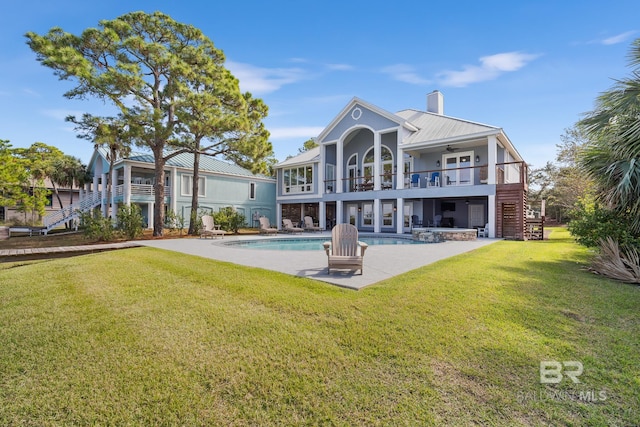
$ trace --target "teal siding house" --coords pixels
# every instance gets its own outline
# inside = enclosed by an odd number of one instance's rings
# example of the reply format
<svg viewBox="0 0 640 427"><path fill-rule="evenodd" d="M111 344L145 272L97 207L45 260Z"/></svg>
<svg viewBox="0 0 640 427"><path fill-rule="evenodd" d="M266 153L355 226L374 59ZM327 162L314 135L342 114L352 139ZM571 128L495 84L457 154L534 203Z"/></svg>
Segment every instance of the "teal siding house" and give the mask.
<svg viewBox="0 0 640 427"><path fill-rule="evenodd" d="M239 166L206 156L201 156L199 176L199 210L208 210L214 212L229 206L245 216L247 226L256 226L258 217L265 216L275 223L276 217L275 205L276 183L274 178L254 173ZM100 208L105 216L117 211L120 205L135 204L139 206L149 228L153 224L155 184L153 155L146 153L136 153L115 162L111 177L109 177L109 163L106 150L96 148L89 163L89 169L94 178L83 190L82 194L85 204ZM165 213L172 211L188 220L191 212L191 206L193 174L193 154L183 153L168 160L165 166ZM111 194L107 194L107 182L113 182Z"/></svg>

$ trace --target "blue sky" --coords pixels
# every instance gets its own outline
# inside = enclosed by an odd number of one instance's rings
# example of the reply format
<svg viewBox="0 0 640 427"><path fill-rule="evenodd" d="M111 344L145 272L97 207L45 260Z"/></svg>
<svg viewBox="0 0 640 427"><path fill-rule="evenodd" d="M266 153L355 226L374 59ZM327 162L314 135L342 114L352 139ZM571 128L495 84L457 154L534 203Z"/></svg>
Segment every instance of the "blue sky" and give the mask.
<svg viewBox="0 0 640 427"><path fill-rule="evenodd" d="M316 136L355 95L394 113L405 108L426 109L426 94L438 88L444 95L446 115L502 127L527 161L537 167L554 158L561 135L594 106L595 97L612 86L614 79L628 75L627 59L630 43L640 36L640 4L637 0L564 2L556 1L465 1L451 2L409 1L243 1L85 1L27 1L5 3L0 19L0 139L9 139L14 147L24 147L38 141L53 145L88 162L93 144L76 138L73 128L63 118L70 114L103 114L108 108L93 100L68 100L61 95L73 85L58 80L49 69L40 65L26 44L24 35L28 30L43 34L56 25L73 34L133 10L162 11L176 20L199 27L226 55L226 65L240 81L241 88L264 100L271 110L266 122L278 160L295 153L306 139Z"/></svg>

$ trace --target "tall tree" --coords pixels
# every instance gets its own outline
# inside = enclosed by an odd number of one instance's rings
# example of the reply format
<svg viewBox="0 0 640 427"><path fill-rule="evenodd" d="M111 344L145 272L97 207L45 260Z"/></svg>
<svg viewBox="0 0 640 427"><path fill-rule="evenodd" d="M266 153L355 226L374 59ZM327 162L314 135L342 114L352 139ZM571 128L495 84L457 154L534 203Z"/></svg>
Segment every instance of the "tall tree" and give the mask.
<svg viewBox="0 0 640 427"><path fill-rule="evenodd" d="M98 28L88 28L79 36L64 32L60 27L52 28L45 36L30 32L26 34L30 48L37 54L37 59L44 65L51 68L61 80L77 80L77 85L64 94L69 98L81 98L92 96L111 102L119 108L124 118L135 131L137 144L149 148L154 155L155 187L154 235L159 236L163 234L164 214L164 168L166 161L165 150L173 138L178 122L175 110L184 102L184 94L201 87L222 74L219 70L223 67L224 56L202 32L193 26L179 23L162 13L132 12L112 20L101 20Z"/></svg>
<svg viewBox="0 0 640 427"><path fill-rule="evenodd" d="M250 93L242 94L235 79L226 69L222 69L219 75L212 79L204 75L202 79L208 83L184 93L183 102L175 109L178 120L177 128L180 138L171 144L181 152L186 151L193 154L192 196L189 235L196 232L199 187L199 174L200 156L221 156L253 171L262 172L265 168L265 159L272 154L272 145L267 141L269 134L262 121L268 110L263 101L253 98Z"/></svg>
<svg viewBox="0 0 640 427"><path fill-rule="evenodd" d="M36 221L36 213L40 218L45 212L45 207L48 201L47 197L50 193L45 184L45 179L51 179L55 170L55 162L63 157L63 153L57 148L40 142L36 142L27 148L18 148L14 150L15 155L21 159L29 177L29 187L28 191L23 192L24 196L18 209L24 212L26 222L26 215L30 211L32 223ZM52 183L55 192L57 192L57 187Z"/></svg>
<svg viewBox="0 0 640 427"><path fill-rule="evenodd" d="M597 183L599 199L607 206L623 215L633 217L632 228L635 233L640 232L640 61L640 39L636 39L632 44L629 55L629 63L632 68L631 76L616 81L615 85L608 91L599 96L596 103L596 108L578 123L589 137L590 142L580 160L581 166Z"/></svg>
<svg viewBox="0 0 640 427"><path fill-rule="evenodd" d="M23 161L14 155L14 151L8 140L0 140L0 206L4 206L13 207L17 206L20 201L24 199L24 189L29 187L26 184L29 178L28 172Z"/></svg>
<svg viewBox="0 0 640 427"><path fill-rule="evenodd" d="M314 148L318 146L319 144L317 143L315 138L310 138L304 142L301 148L298 149L299 153L302 153Z"/></svg>

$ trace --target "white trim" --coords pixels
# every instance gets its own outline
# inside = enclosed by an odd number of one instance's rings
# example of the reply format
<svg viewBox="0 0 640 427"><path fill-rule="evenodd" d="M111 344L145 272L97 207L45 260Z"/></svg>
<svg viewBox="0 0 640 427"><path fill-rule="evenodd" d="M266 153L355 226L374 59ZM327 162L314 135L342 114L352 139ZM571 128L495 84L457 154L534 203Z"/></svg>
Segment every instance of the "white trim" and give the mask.
<svg viewBox="0 0 640 427"><path fill-rule="evenodd" d="M192 196L193 180L193 174L180 174L180 196ZM206 176L199 175L199 181L203 179L203 185L198 184L198 197L206 197L206 185L207 181ZM185 190L183 183L185 178L189 178L189 188L188 192L183 191Z"/></svg>
<svg viewBox="0 0 640 427"><path fill-rule="evenodd" d="M257 196L257 185L255 181L250 181L249 184L249 200L256 200ZM252 194L253 192L253 196L252 198Z"/></svg>

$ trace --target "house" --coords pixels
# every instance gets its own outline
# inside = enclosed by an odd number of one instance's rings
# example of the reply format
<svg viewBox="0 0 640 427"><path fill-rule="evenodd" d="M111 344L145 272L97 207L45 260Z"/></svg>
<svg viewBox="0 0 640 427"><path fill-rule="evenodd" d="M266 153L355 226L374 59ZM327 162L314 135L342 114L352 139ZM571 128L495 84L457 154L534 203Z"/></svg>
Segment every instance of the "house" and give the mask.
<svg viewBox="0 0 640 427"><path fill-rule="evenodd" d="M78 201L80 196L80 189L74 185L73 188L70 188L54 186L50 179L45 178L43 182L43 188L49 192L45 206L45 211L44 216L49 215ZM31 212L22 212L16 207L0 206L0 223L18 223L25 224L39 221L40 217L33 217Z"/></svg>
<svg viewBox="0 0 640 427"><path fill-rule="evenodd" d="M307 215L311 216L323 227L328 229L336 223L352 223L362 231L375 232L406 233L416 226L479 228L488 223L490 237L525 239L525 213L527 193L527 166L510 140L501 128L444 115L444 96L438 90L427 95L426 112L409 109L393 113L354 97L317 137L318 147L277 164L277 221L287 218L297 221Z"/></svg>
<svg viewBox="0 0 640 427"><path fill-rule="evenodd" d="M135 204L139 206L148 227L153 228L155 185L154 162L153 155L149 153L137 153L117 160L114 164L111 180L114 186L110 195L105 184L109 182L109 163L106 150L96 148L87 167L94 178L83 190L83 208L100 208L104 216L111 214L109 206L113 207L115 213L120 205ZM231 206L245 216L248 226L255 226L254 219L264 215L275 221L275 180L271 177L255 174L239 166L206 156L201 156L199 174L199 210L209 210L215 212L221 208ZM183 153L168 160L165 166L165 213L172 211L184 217L188 225L191 209L191 197L193 177L193 154Z"/></svg>

